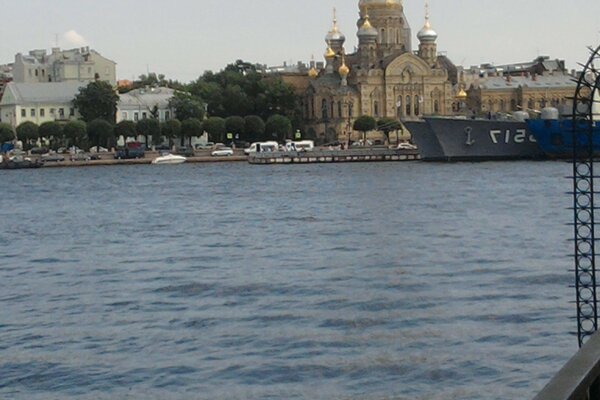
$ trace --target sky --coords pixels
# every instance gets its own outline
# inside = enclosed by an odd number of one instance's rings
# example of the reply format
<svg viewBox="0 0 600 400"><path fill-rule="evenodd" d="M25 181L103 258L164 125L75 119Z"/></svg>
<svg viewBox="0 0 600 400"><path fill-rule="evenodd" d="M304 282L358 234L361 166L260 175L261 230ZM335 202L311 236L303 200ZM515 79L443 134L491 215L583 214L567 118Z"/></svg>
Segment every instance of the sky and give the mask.
<svg viewBox="0 0 600 400"><path fill-rule="evenodd" d="M164 2L141 0L0 0L3 17L0 26L0 64L13 62L16 53L37 49L49 49L57 45L64 49L89 46L116 63L118 79L133 79L148 71L165 74L167 78L188 82L196 79L207 70L218 71L237 59L274 66L300 61L321 60L326 47L324 36L331 27L333 8L337 9L339 27L346 36L346 52L352 52L357 43L358 0L229 0L172 0ZM502 0L429 0L431 24L438 34L438 51L443 52L457 65L470 66L485 63L502 64L530 61L542 55L565 60L569 69L577 68L577 63L584 63L588 57L587 46L600 46L600 0ZM425 0L404 0L405 13L413 31L413 48L417 48L416 34L424 25Z"/></svg>

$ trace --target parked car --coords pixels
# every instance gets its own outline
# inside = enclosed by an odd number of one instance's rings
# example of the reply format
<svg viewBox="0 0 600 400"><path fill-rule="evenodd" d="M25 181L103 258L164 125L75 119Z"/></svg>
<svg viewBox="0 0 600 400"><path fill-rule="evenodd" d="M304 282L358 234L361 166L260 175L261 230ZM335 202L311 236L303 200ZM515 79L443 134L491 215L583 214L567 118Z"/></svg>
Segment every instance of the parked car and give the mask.
<svg viewBox="0 0 600 400"><path fill-rule="evenodd" d="M143 158L146 154L141 146L140 147L130 146L125 147L127 148L117 150L115 153L115 158L118 160L123 160L135 158Z"/></svg>
<svg viewBox="0 0 600 400"><path fill-rule="evenodd" d="M195 155L194 151L191 147L183 146L181 147L177 147L175 150L175 154L180 155L186 157L192 157Z"/></svg>
<svg viewBox="0 0 600 400"><path fill-rule="evenodd" d="M89 150L90 153L105 153L109 151L108 149L101 146L91 146Z"/></svg>
<svg viewBox="0 0 600 400"><path fill-rule="evenodd" d="M171 150L171 147L167 144L160 144L162 145L157 145L153 148L157 151L167 151Z"/></svg>
<svg viewBox="0 0 600 400"><path fill-rule="evenodd" d="M49 153L41 156L41 161L44 162L61 162L65 160L64 156L61 154L56 153L50 154Z"/></svg>
<svg viewBox="0 0 600 400"><path fill-rule="evenodd" d="M217 157L224 156L233 156L234 152L232 148L224 146L214 150L211 152L211 156Z"/></svg>
<svg viewBox="0 0 600 400"><path fill-rule="evenodd" d="M49 151L49 149L45 147L35 147L31 149L31 154L36 154L40 155L47 154Z"/></svg>
<svg viewBox="0 0 600 400"><path fill-rule="evenodd" d="M81 152L79 153L73 154L70 156L70 160L73 161L89 161L91 160L91 156L89 153L85 153Z"/></svg>
<svg viewBox="0 0 600 400"><path fill-rule="evenodd" d="M200 143L195 145L195 149L198 150L209 150L213 148L215 144L212 142L208 142L204 144Z"/></svg>

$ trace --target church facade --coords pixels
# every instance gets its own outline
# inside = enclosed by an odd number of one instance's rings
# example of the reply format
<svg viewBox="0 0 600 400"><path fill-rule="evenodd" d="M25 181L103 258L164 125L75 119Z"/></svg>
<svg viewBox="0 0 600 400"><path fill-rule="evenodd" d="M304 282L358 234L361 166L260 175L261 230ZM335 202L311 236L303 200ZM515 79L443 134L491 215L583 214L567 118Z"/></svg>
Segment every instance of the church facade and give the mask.
<svg viewBox="0 0 600 400"><path fill-rule="evenodd" d="M436 41L438 36L431 26L427 9L424 26L417 35L419 41L418 49L413 51L411 29L405 16L402 0L359 0L358 47L354 53L347 53L344 46L346 38L338 26L335 14L332 27L325 37L326 45L324 68L318 71L312 63L307 82L302 89L302 104L307 136L326 142L356 140L361 136L352 130L353 120L362 115L369 115L375 118L413 119L425 115L451 115L455 106L458 84L457 69L447 57L438 54Z"/></svg>

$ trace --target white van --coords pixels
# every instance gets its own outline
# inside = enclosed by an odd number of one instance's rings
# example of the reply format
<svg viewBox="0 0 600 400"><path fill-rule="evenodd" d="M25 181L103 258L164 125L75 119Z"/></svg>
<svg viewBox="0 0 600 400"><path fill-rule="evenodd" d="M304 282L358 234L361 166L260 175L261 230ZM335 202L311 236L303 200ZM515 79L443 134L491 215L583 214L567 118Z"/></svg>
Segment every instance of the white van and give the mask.
<svg viewBox="0 0 600 400"><path fill-rule="evenodd" d="M275 141L267 141L265 142L255 142L251 144L248 148L244 149L244 153L247 154L255 153L260 152L274 152L279 150L279 144Z"/></svg>
<svg viewBox="0 0 600 400"><path fill-rule="evenodd" d="M314 150L314 142L311 140L296 141L292 141L288 140L285 145L286 151L310 151Z"/></svg>

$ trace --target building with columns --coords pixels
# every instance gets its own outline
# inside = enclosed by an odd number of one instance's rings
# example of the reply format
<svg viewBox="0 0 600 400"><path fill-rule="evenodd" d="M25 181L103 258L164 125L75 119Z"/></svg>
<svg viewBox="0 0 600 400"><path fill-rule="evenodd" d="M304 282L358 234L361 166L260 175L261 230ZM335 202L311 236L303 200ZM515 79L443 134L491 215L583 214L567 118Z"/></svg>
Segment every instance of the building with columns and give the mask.
<svg viewBox="0 0 600 400"><path fill-rule="evenodd" d="M411 27L406 19L402 0L360 0L357 27L358 47L354 53L347 53L344 46L346 38L342 32L334 15L332 27L325 37L326 46L324 68L318 70L313 63L309 73L309 81L302 91L302 103L307 135L322 141L342 141L359 139L359 133L352 130L353 120L362 115L369 115L378 118L412 119L425 115L448 115L452 113L457 91L457 69L448 58L438 53L437 44L437 34L430 25L428 8L426 10L424 27L416 34L419 41L418 49L413 52Z"/></svg>

